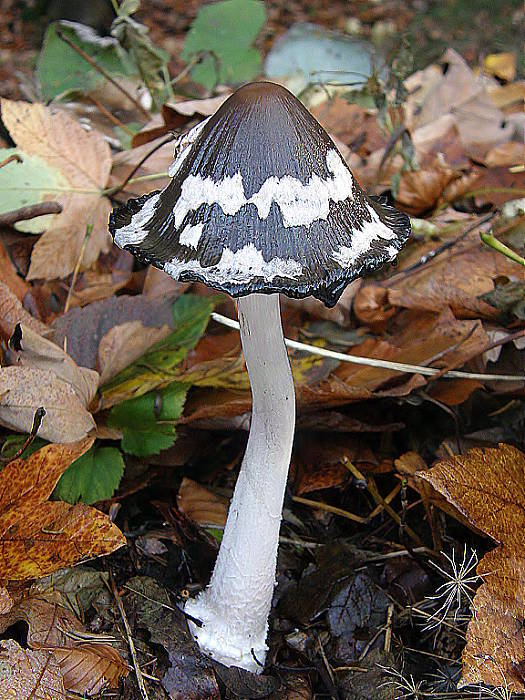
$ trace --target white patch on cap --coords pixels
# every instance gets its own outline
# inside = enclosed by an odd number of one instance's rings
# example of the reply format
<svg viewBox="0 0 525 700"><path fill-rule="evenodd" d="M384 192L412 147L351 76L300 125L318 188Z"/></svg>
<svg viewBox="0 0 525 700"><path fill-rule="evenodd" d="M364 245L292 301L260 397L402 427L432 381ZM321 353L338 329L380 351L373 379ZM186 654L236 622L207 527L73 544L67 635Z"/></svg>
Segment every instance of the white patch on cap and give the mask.
<svg viewBox="0 0 525 700"><path fill-rule="evenodd" d="M308 226L316 220L328 218L330 201L338 202L352 197L353 177L336 150L331 149L327 154L326 165L332 177L325 180L315 173L306 184L291 176L269 177L252 197L246 199L242 178L239 172L216 183L211 177L203 178L198 175L189 175L182 184L181 194L174 208L175 226L180 226L186 215L203 204L218 204L226 215L234 215L243 207L251 203L255 206L261 219L267 219L273 202L281 209L284 227L301 226Z"/></svg>
<svg viewBox="0 0 525 700"><path fill-rule="evenodd" d="M115 242L121 249L128 245L138 245L145 239L149 232L144 226L150 221L152 217L161 193L157 193L149 198L138 212L132 216L130 223L116 230L114 238Z"/></svg>
<svg viewBox="0 0 525 700"><path fill-rule="evenodd" d="M169 166L168 171L169 176L172 177L177 173L185 159L186 159L193 144L200 134L210 117L208 117L189 131L183 134L176 140L174 148L174 162Z"/></svg>
<svg viewBox="0 0 525 700"><path fill-rule="evenodd" d="M354 229L352 232L351 246L339 246L338 250L334 251L331 257L343 268L350 267L356 262L359 257L365 254L369 251L372 242L379 239L390 239L395 238L396 233L380 220L375 210L369 207L368 210L372 218L372 222L364 221L362 223L361 229ZM398 251L392 246L388 246L388 252L395 256Z"/></svg>
<svg viewBox="0 0 525 700"><path fill-rule="evenodd" d="M182 245L196 249L197 249L199 241L201 237L203 230L204 224L200 223L200 224L186 226L180 234L179 239L179 243Z"/></svg>
<svg viewBox="0 0 525 700"><path fill-rule="evenodd" d="M390 259L393 259L398 255L399 251L398 249L393 246L389 246L388 249L387 249L390 256Z"/></svg>
<svg viewBox="0 0 525 700"><path fill-rule="evenodd" d="M234 253L226 247L223 252L220 260L216 265L208 267L202 267L198 260L182 261L174 259L164 265L164 271L177 280L182 272L194 272L203 276L207 283L224 285L229 284L242 284L249 283L258 277L263 278L265 282L272 282L276 277L295 278L302 274L303 269L300 263L290 258L286 259L277 257L265 262L261 251L252 244L248 244Z"/></svg>

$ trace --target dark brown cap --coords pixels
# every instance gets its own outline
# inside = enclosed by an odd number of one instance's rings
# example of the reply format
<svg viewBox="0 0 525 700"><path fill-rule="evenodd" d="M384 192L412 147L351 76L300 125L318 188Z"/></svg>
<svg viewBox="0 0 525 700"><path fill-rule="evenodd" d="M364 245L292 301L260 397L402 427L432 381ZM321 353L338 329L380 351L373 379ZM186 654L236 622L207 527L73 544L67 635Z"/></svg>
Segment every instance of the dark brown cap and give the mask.
<svg viewBox="0 0 525 700"><path fill-rule="evenodd" d="M110 229L117 244L182 281L199 281L236 297L256 292L271 293L280 292L297 299L312 295L333 306L349 281L394 259L411 232L408 216L364 194L325 130L287 89L269 82L256 82L238 89L213 115L179 139L171 172L173 179L165 189L131 201L111 214Z"/></svg>

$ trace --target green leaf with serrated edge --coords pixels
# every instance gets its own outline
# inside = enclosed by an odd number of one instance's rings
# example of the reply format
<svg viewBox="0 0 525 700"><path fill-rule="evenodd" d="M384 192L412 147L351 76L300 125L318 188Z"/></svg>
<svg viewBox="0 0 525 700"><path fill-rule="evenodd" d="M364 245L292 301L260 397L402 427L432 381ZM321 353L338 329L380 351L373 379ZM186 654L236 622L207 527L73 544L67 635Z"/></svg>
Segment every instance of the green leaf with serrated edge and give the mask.
<svg viewBox="0 0 525 700"><path fill-rule="evenodd" d="M74 504L80 501L86 504L108 499L112 497L120 482L124 469L124 462L120 451L113 447L93 447L74 461L61 477L54 491L54 499Z"/></svg>
<svg viewBox="0 0 525 700"><path fill-rule="evenodd" d="M182 54L183 60L190 61L201 53L204 59L192 69L192 79L210 89L219 83L234 84L248 81L261 72L261 57L259 51L252 46L266 19L264 3L259 0L224 0L201 8L186 37Z"/></svg>
<svg viewBox="0 0 525 700"><path fill-rule="evenodd" d="M173 383L161 390L148 393L137 398L122 402L111 409L108 419L108 425L123 430L122 449L126 452L139 456L145 456L156 454L172 446L176 439L176 423L182 413L186 396L189 386L181 383Z"/></svg>
<svg viewBox="0 0 525 700"><path fill-rule="evenodd" d="M15 154L22 158L22 163L14 160L0 168L0 214L12 211L27 206L39 203L46 199L53 199L53 191L69 188L69 184L60 172L37 156L25 154L21 149L15 148L0 149L0 163ZM50 214L37 217L27 221L17 222L14 227L21 231L31 233L41 233L47 229L52 220L54 215Z"/></svg>
<svg viewBox="0 0 525 700"><path fill-rule="evenodd" d="M117 375L100 390L106 406L131 397L138 397L158 387L165 386L175 380L170 374L185 358L189 350L193 349L205 331L216 300L211 297L202 297L191 294L184 294L176 300L173 306L173 314L175 330L167 337L155 345L145 354Z"/></svg>
<svg viewBox="0 0 525 700"><path fill-rule="evenodd" d="M75 92L89 91L103 82L106 78L57 35L57 29L77 46L88 54L102 68L112 76L129 76L137 73L130 59L114 38L100 36L90 27L76 23L62 21L51 24L47 29L37 65L36 73L43 99L49 100Z"/></svg>

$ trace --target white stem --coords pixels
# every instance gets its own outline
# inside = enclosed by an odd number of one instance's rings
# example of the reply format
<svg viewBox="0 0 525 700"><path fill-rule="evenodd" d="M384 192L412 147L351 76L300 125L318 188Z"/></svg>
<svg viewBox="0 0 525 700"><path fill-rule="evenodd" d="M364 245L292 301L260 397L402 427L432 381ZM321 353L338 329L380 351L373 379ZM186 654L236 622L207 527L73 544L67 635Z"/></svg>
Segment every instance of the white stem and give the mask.
<svg viewBox="0 0 525 700"><path fill-rule="evenodd" d="M265 660L268 620L274 589L279 533L295 425L295 398L293 382L282 330L278 295L253 294L238 300L237 305L243 350L250 379L252 395L252 420L246 451L230 506L221 546L209 586L195 599L187 602L186 611L203 622L202 628L191 624L192 631L202 650L228 666L234 665L260 673Z"/></svg>

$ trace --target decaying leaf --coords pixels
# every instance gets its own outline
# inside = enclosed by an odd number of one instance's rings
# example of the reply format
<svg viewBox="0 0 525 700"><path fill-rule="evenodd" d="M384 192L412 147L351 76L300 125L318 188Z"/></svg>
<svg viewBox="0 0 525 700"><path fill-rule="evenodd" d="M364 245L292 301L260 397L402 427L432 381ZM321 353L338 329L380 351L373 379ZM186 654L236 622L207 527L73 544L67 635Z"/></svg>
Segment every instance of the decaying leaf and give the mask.
<svg viewBox="0 0 525 700"><path fill-rule="evenodd" d="M525 685L522 669L525 663L525 652L523 626L525 611L525 455L513 446L501 443L498 448L473 448L464 456L455 456L440 462L429 471L420 472L420 476L446 497L469 521L473 526L489 535L499 543L500 547L488 553L478 565L477 572L484 580L476 594L473 602L473 618L467 631L467 645L463 652L463 684L484 683L497 686L506 685L512 691L523 692Z"/></svg>
<svg viewBox="0 0 525 700"><path fill-rule="evenodd" d="M20 366L31 368L53 373L61 380L72 386L83 405L87 408L95 396L99 382L99 376L97 372L87 368L77 366L67 353L56 344L44 338L30 328L22 324L17 324L15 331L10 340L10 346L17 354L17 361Z"/></svg>
<svg viewBox="0 0 525 700"><path fill-rule="evenodd" d="M14 331L16 324L22 323L40 335L48 334L50 331L49 327L33 317L24 309L20 301L7 285L0 281L0 337L7 341Z"/></svg>
<svg viewBox="0 0 525 700"><path fill-rule="evenodd" d="M4 700L67 700L62 675L58 663L51 653L47 651L33 651L22 649L15 640L5 640L0 642L0 697Z"/></svg>
<svg viewBox="0 0 525 700"><path fill-rule="evenodd" d="M0 473L0 580L24 580L40 577L83 560L107 554L125 543L124 537L106 515L92 508L82 505L71 506L65 503L47 501L60 476L72 462L86 451L92 443L91 438L71 445L47 445L26 459L12 460Z"/></svg>
<svg viewBox="0 0 525 700"><path fill-rule="evenodd" d="M74 442L80 440L96 427L93 418L71 385L61 379L52 371L36 369L32 367L0 367L0 424L13 430L29 433L31 429L35 412L40 407L44 407L46 412L38 432L39 436L52 442Z"/></svg>
<svg viewBox="0 0 525 700"><path fill-rule="evenodd" d="M8 627L21 620L25 621L29 627L27 641L32 650L44 649L52 654L59 665L65 689L82 694L94 695L107 687L117 687L120 678L126 676L129 669L117 650L106 643L102 643L94 637L92 642L84 642L85 632L84 627L72 613L64 608L40 598L31 596L25 598L6 615L0 616L0 629L3 633Z"/></svg>
<svg viewBox="0 0 525 700"><path fill-rule="evenodd" d="M63 207L62 212L54 217L47 230L34 247L28 279L65 277L72 272L79 257L88 224L92 224L93 228L83 255L83 264L88 267L97 259L100 253L109 251L110 239L106 228L111 203L99 193L106 185L111 166L110 148L101 135L94 131L87 132L64 111L54 110L41 104L32 104L2 99L2 119L18 148L29 155L37 156L59 171L68 184L70 190L56 193L56 199Z"/></svg>
<svg viewBox="0 0 525 700"><path fill-rule="evenodd" d="M188 478L184 477L181 483L177 497L177 505L180 511L202 526L217 526L221 527L225 525L228 508L228 499L217 495L208 489Z"/></svg>

